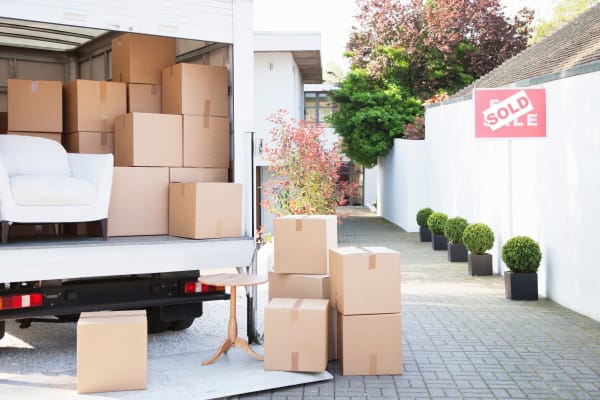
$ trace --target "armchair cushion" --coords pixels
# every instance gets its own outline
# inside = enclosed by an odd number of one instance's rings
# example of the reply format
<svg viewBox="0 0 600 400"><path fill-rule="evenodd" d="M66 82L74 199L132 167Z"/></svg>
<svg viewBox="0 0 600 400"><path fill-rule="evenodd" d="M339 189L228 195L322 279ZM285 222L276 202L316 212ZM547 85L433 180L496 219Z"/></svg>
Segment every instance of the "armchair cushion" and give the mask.
<svg viewBox="0 0 600 400"><path fill-rule="evenodd" d="M0 155L4 161L7 171L8 176L27 174L38 175L49 175L72 176L71 168L69 162L66 151L59 142L51 140L40 140L40 138L27 136L20 136L17 140L13 140L11 135L2 135L0 149Z"/></svg>
<svg viewBox="0 0 600 400"><path fill-rule="evenodd" d="M96 186L88 181L81 179L68 176L36 175L17 175L9 178L13 197L16 204L26 206L77 206L92 205L97 199Z"/></svg>

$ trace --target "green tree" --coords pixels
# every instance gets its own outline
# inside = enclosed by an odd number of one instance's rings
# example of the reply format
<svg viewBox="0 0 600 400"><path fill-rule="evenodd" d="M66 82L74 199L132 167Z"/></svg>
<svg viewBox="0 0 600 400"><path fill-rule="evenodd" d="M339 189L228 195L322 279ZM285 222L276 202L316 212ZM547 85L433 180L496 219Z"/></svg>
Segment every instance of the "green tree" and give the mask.
<svg viewBox="0 0 600 400"><path fill-rule="evenodd" d="M541 19L533 28L534 35L531 40L531 44L536 43L548 35L555 30L560 28L598 2L596 0L562 0L554 7L552 15L548 20Z"/></svg>

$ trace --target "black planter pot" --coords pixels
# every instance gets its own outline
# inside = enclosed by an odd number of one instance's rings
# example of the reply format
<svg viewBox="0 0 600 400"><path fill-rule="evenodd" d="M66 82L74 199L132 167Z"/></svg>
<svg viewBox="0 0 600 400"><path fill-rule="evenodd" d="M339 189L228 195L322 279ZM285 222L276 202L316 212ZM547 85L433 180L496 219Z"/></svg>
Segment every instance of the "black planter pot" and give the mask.
<svg viewBox="0 0 600 400"><path fill-rule="evenodd" d="M451 262L465 262L469 259L467 258L468 252L464 244L460 243L452 244L454 243L448 243L448 260Z"/></svg>
<svg viewBox="0 0 600 400"><path fill-rule="evenodd" d="M485 276L493 274L492 255L487 253L483 254L478 254L468 253L468 270L470 275L475 276Z"/></svg>
<svg viewBox="0 0 600 400"><path fill-rule="evenodd" d="M505 293L507 299L516 300L538 300L538 286L537 273L515 273L511 271L507 271L504 276L505 284Z"/></svg>
<svg viewBox="0 0 600 400"><path fill-rule="evenodd" d="M427 227L420 227L419 233L420 237L420 242L430 242L432 241L432 237L431 232Z"/></svg>
<svg viewBox="0 0 600 400"><path fill-rule="evenodd" d="M447 250L448 246L448 241L446 236L442 234L432 234L432 246L433 250Z"/></svg>

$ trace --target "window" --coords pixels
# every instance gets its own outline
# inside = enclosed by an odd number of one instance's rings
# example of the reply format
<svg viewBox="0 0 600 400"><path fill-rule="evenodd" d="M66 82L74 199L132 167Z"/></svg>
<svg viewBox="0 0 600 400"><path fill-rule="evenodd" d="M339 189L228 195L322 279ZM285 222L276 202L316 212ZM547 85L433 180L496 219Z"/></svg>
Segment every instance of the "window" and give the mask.
<svg viewBox="0 0 600 400"><path fill-rule="evenodd" d="M325 117L331 114L336 109L335 104L327 93L323 92L305 92L305 102L304 107L305 113L303 118L307 121L315 121L321 123L326 123Z"/></svg>

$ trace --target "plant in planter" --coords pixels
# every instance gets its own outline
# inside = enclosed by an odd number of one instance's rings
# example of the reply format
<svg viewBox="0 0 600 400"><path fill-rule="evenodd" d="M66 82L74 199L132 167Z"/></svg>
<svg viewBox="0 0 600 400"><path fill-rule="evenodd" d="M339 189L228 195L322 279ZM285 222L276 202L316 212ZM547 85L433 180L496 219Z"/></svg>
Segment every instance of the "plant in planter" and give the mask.
<svg viewBox="0 0 600 400"><path fill-rule="evenodd" d="M434 212L427 218L427 224L432 234L432 248L435 250L447 250L448 240L444 234L444 230L446 222L448 218L446 214L442 212Z"/></svg>
<svg viewBox="0 0 600 400"><path fill-rule="evenodd" d="M508 240L502 247L502 259L506 265L510 270L505 273L505 290L506 298L514 300L538 300L538 294L537 271L541 262L542 254L538 243L529 237L525 236L517 236Z"/></svg>
<svg viewBox="0 0 600 400"><path fill-rule="evenodd" d="M419 230L420 240L422 242L431 242L431 232L427 225L427 219L433 212L432 208L427 207L419 210L416 215L416 221L420 228Z"/></svg>
<svg viewBox="0 0 600 400"><path fill-rule="evenodd" d="M468 222L462 217L449 218L445 224L444 233L448 240L448 260L451 262L466 262L468 259L468 253L466 247L462 241L463 232L468 225Z"/></svg>
<svg viewBox="0 0 600 400"><path fill-rule="evenodd" d="M468 258L468 267L470 275L492 275L492 255L486 252L493 247L494 239L494 233L486 224L480 223L475 223L467 226L463 232L462 240L469 251Z"/></svg>

